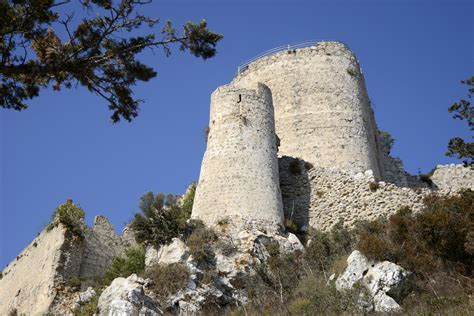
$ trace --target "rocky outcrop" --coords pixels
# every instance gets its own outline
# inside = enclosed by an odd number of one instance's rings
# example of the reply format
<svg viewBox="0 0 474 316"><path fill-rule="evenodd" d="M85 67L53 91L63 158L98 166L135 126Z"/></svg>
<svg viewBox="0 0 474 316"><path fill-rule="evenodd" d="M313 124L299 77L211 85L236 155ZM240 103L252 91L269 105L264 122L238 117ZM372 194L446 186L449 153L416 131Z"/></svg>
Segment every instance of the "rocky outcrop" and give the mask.
<svg viewBox="0 0 474 316"><path fill-rule="evenodd" d="M195 261L187 247L182 241L176 238L169 244L157 249L149 246L146 252L146 264L147 268L157 264L162 265L177 263L183 263L188 269L190 274L186 287L161 301L162 310L183 315L195 315L200 313L207 304L216 304L222 307L233 304L243 304L248 301L246 292L233 286L234 281L238 281L242 278L254 274L256 266L264 262L275 251L285 253L304 250L303 246L297 237L292 234L276 234L272 232L255 229L256 225L250 224L251 229L239 231L225 225L220 226L221 230L217 232L218 238L211 246L213 257L205 266ZM214 275L211 282L203 282L204 275L210 273Z"/></svg>
<svg viewBox="0 0 474 316"><path fill-rule="evenodd" d="M147 282L150 282L139 277L135 274L133 274L127 278L116 278L102 293L99 298L98 307L99 311L99 315L117 316L126 315L144 315L148 316L155 315L161 315L162 312L154 299L147 295Z"/></svg>
<svg viewBox="0 0 474 316"><path fill-rule="evenodd" d="M409 272L397 265L388 261L376 262L370 260L360 252L356 250L351 253L347 260L347 266L343 273L336 279L335 285L338 290L350 289L358 283L366 288L370 296L375 312L398 312L402 310L396 300L402 298L405 282Z"/></svg>
<svg viewBox="0 0 474 316"><path fill-rule="evenodd" d="M185 244L178 238L173 238L172 242L168 245L164 245L157 250L154 246L148 246L146 250L145 259L145 265L148 267L152 266L156 264L170 264L174 263L183 262L189 257L189 253L187 248Z"/></svg>

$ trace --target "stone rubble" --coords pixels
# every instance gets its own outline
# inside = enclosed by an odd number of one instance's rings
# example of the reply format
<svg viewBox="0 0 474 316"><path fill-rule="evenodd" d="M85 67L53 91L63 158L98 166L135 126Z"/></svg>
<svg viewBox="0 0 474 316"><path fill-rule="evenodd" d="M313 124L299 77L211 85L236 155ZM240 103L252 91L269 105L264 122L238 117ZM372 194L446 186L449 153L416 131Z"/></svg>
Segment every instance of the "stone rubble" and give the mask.
<svg viewBox="0 0 474 316"><path fill-rule="evenodd" d="M147 284L149 281L138 277L136 274L133 274L127 278L116 278L102 293L99 298L98 309L99 307L99 315L106 316L144 315L148 316L161 315L162 312L155 300L151 297L147 295Z"/></svg>
<svg viewBox="0 0 474 316"><path fill-rule="evenodd" d="M401 312L401 307L396 300L402 298L405 282L410 272L397 265L387 261L379 262L375 262L369 259L359 251L356 250L351 253L347 260L347 266L343 273L336 279L335 284L338 290L350 289L358 283L364 286L368 291L373 303L375 312Z"/></svg>

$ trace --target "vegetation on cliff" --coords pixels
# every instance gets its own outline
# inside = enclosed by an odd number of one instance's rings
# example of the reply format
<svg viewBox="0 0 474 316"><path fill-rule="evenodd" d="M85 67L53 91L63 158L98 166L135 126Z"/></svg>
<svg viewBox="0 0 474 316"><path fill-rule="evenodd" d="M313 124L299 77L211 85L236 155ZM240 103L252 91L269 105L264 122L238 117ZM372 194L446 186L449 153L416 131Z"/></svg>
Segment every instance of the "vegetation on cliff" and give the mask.
<svg viewBox="0 0 474 316"><path fill-rule="evenodd" d="M52 215L51 222L47 227L47 231L52 229L60 224L62 224L66 227L77 236L82 236L82 226L84 222L85 214L84 210L74 204L72 200L68 199L64 204L62 204L56 208Z"/></svg>

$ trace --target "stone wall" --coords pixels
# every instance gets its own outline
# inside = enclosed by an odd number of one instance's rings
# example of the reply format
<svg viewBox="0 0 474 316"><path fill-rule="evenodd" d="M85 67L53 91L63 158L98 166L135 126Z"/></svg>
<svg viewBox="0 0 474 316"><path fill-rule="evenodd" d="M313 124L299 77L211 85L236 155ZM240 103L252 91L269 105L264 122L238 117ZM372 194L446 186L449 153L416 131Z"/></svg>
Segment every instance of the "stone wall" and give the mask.
<svg viewBox="0 0 474 316"><path fill-rule="evenodd" d="M53 306L62 300L63 288L73 279L93 278L103 275L110 264L113 257L121 255L126 247L130 245L130 240L123 241L121 237L116 235L113 227L104 216L95 216L93 228L82 226L82 237L73 234L60 224L60 225L50 230L45 229L33 240L31 244L22 251L19 256L2 271L0 282L0 315L7 315L15 310L19 315L40 315L48 313ZM132 236L129 231L127 239Z"/></svg>
<svg viewBox="0 0 474 316"><path fill-rule="evenodd" d="M370 170L363 173L354 173L328 168L314 168L301 160L289 157L283 157L279 160L280 168L280 182L284 206L285 216L293 219L303 231L309 226L317 229L326 230L330 228L341 219L345 225L350 226L359 220L373 220L381 216L388 216L394 213L402 207L407 206L416 212L423 207L423 198L432 193L445 194L452 194L463 188L474 189L474 171L461 165L438 166L431 179L433 183L431 187L417 179L421 186L411 187L398 186L392 183L377 180ZM300 173L296 173L289 168L290 164L296 161L300 164Z"/></svg>
<svg viewBox="0 0 474 316"><path fill-rule="evenodd" d="M81 277L91 278L103 275L104 273L110 265L113 257L121 255L124 251L126 247L126 243L123 242L121 237L116 234L114 228L105 217L99 215L94 218L94 222L92 228L85 228L85 243L84 252L82 257L81 272Z"/></svg>
<svg viewBox="0 0 474 316"><path fill-rule="evenodd" d="M374 117L366 91L365 82L356 57L344 44L336 42L321 42L310 47L279 52L259 59L248 65L247 69L238 75L233 82L236 86L246 87L254 85L259 81L271 88L275 110L276 132L281 140L279 155L297 157L309 162L318 167L326 167L362 171L372 169L377 177L383 173L378 142L378 132Z"/></svg>
<svg viewBox="0 0 474 316"><path fill-rule="evenodd" d="M2 277L0 281L0 315L9 315L10 312L16 311L18 315L41 315L46 312L56 297L58 285L62 282L67 275L73 274L78 275L80 267L77 258L77 252L67 252L63 251L70 248L81 249L83 244L80 240L71 238L64 227L58 226L49 231L45 230L36 237L31 244L20 253L15 260L10 263L2 272Z"/></svg>
<svg viewBox="0 0 474 316"><path fill-rule="evenodd" d="M235 222L240 218L246 221L251 220L267 222L269 224L281 224L283 219L281 196L278 180L277 144L274 127L274 116L271 92L264 84L256 84L250 89L238 88L231 84L218 88L212 95L208 141L202 164L192 212L192 218L198 218L211 225L215 224L221 219L228 218Z"/></svg>
<svg viewBox="0 0 474 316"><path fill-rule="evenodd" d="M460 164L451 164L449 165L438 165L430 178L437 189L442 190L457 191L463 188L468 188L474 190L474 168L470 167L466 167Z"/></svg>

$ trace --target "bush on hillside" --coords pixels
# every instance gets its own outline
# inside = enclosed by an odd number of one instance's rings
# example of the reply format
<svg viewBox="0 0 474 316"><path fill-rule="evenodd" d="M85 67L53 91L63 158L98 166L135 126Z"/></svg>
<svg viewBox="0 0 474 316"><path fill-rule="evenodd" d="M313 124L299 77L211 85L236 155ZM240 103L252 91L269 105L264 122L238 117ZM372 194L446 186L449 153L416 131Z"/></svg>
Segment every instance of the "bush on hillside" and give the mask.
<svg viewBox="0 0 474 316"><path fill-rule="evenodd" d="M111 265L104 275L102 280L102 284L106 286L110 284L115 278L120 277L127 277L133 274L140 274L144 271L145 267L145 251L143 247L127 248L124 254L125 255L113 258Z"/></svg>
<svg viewBox="0 0 474 316"><path fill-rule="evenodd" d="M181 263L174 263L167 265L156 265L150 268L145 274L145 278L151 278L153 282L150 288L159 298L163 299L172 294L177 292L177 291L186 287L190 273L186 265Z"/></svg>
<svg viewBox="0 0 474 316"><path fill-rule="evenodd" d="M135 234L136 241L141 244L158 246L169 243L173 238L177 237L186 230L187 222L190 217L195 193L195 186L194 184L183 198L182 204L177 196L170 194L166 196L161 192L155 196L151 191L142 196L139 205L141 212L135 214L131 223L131 227Z"/></svg>
<svg viewBox="0 0 474 316"><path fill-rule="evenodd" d="M47 230L51 230L52 229L60 224L62 224L66 227L77 236L82 236L82 224L84 223L85 213L83 209L75 205L72 200L68 199L65 203L56 208L51 218L51 223L48 225Z"/></svg>
<svg viewBox="0 0 474 316"><path fill-rule="evenodd" d="M474 290L473 274L474 270L474 255L472 251L474 223L474 192L470 190L463 190L456 196L445 196L431 195L424 200L424 207L418 214L413 214L409 208L403 208L386 220L381 219L363 224L360 228L357 248L369 257L378 260L388 260L400 265L412 272L410 280L412 293L403 302L402 306L408 311L418 314L423 313L446 314L462 314L468 311L474 312L469 305L472 299L470 295Z"/></svg>
<svg viewBox="0 0 474 316"><path fill-rule="evenodd" d="M424 201L424 208L417 214L413 214L409 208L403 208L386 220L382 219L362 224L359 234L358 249L371 258L378 260L387 260L398 263L410 270L424 274L428 274L444 265L452 266L462 274L472 276L474 255L472 250L474 223L474 192L470 190L464 190L457 196L448 197L435 195L428 196Z"/></svg>
<svg viewBox="0 0 474 316"><path fill-rule="evenodd" d="M191 220L188 224L183 236L185 244L188 246L190 254L197 263L206 266L213 265L214 257L214 253L212 248L213 244L217 239L216 233L211 229L206 226L202 221L198 220Z"/></svg>
<svg viewBox="0 0 474 316"><path fill-rule="evenodd" d="M303 256L306 265L313 269L321 272L328 277L332 273L334 272L335 264L347 257L353 249L355 238L354 232L343 227L342 222L338 222L330 231L326 232L311 230L308 237L307 237L310 241L305 250Z"/></svg>

